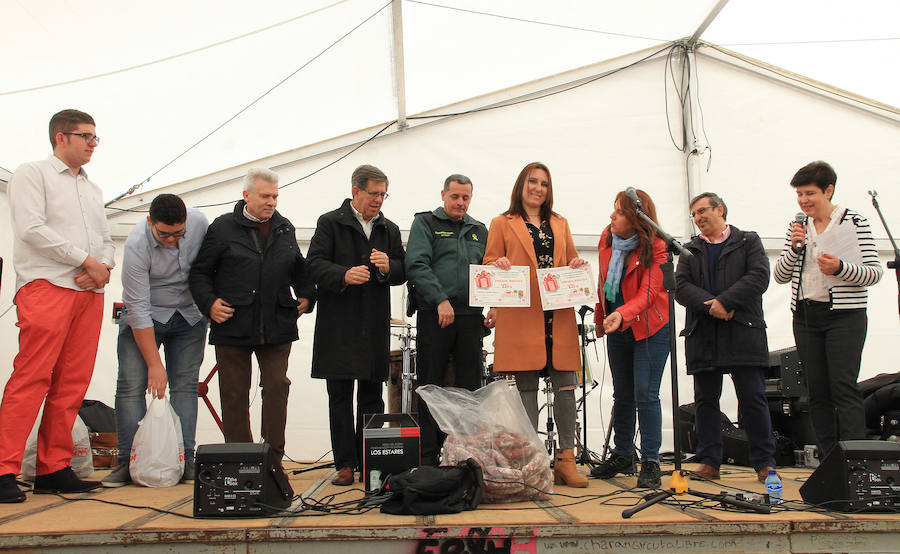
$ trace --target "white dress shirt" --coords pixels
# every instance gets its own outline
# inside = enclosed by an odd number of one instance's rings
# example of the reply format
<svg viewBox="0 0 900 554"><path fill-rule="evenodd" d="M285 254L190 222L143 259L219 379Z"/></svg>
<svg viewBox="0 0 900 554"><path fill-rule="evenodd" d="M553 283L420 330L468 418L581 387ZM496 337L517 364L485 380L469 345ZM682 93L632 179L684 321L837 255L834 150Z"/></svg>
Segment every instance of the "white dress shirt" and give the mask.
<svg viewBox="0 0 900 554"><path fill-rule="evenodd" d="M80 291L74 280L77 268L90 256L105 264L114 265L114 247L105 213L101 188L90 180L82 167L76 176L65 163L51 154L47 159L23 164L13 173L8 186L8 193L14 237L14 265L16 272L16 291L31 281L44 279L57 286Z"/></svg>
<svg viewBox="0 0 900 554"><path fill-rule="evenodd" d="M801 274L801 285L798 296L800 300L804 299L821 302L831 302L830 291L823 274L819 268L817 260L820 253L817 243L818 233L812 219L809 217L807 226L806 252L803 270ZM829 231L839 222L843 209L836 205L830 215L830 220L823 233Z"/></svg>

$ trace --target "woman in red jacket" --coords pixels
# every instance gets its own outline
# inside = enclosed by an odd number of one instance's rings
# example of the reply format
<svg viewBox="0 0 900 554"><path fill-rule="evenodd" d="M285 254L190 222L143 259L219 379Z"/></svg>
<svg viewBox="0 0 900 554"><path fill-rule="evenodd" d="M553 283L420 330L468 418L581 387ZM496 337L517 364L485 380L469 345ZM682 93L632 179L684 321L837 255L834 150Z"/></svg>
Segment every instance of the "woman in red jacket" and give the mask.
<svg viewBox="0 0 900 554"><path fill-rule="evenodd" d="M658 392L669 351L668 332L669 317L667 293L663 287L660 265L666 261L665 244L652 227L639 216L634 203L623 191L616 195L610 224L603 232L599 245L599 300L595 312L595 321L607 336L607 349L614 387L613 424L615 445L609 458L591 471L593 476L608 479L619 473L633 473L635 469L635 422L639 422L641 437L640 455L641 467L636 486L643 488L659 488L661 481L659 463L662 429L662 415ZM645 212L653 221L657 221L654 202L643 190L636 190Z"/></svg>

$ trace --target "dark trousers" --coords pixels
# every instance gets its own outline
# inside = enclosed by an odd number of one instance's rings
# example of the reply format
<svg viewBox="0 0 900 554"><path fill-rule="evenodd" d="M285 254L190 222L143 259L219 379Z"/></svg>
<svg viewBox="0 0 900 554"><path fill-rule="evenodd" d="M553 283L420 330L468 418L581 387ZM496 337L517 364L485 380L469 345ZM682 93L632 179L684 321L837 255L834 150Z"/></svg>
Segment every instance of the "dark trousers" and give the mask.
<svg viewBox="0 0 900 554"><path fill-rule="evenodd" d="M453 386L474 391L481 387L483 322L483 316L478 314L455 315L453 323L443 329L439 326L436 308L428 310L419 310L417 317L417 339L416 368L418 385L432 384L443 386L450 356L452 353L454 362L454 379ZM425 402L418 402L422 464L437 465L439 453L446 436L439 428L430 413Z"/></svg>
<svg viewBox="0 0 900 554"><path fill-rule="evenodd" d="M364 414L380 414L384 412L384 402L382 396L382 382L347 379L326 379L327 390L329 399L329 416L331 439L335 467L339 469L345 467L357 468L361 465L362 441L362 430L365 423ZM355 426L354 425L353 400L354 384L357 385Z"/></svg>
<svg viewBox="0 0 900 554"><path fill-rule="evenodd" d="M249 346L215 345L225 442L253 442L249 411L249 392L251 384L251 355L255 353L260 370L260 385L262 389L262 411L261 434L263 439L276 453L278 461L284 456L285 442L285 430L290 381L286 376L291 343Z"/></svg>
<svg viewBox="0 0 900 554"><path fill-rule="evenodd" d="M756 470L769 466L775 467L774 453L776 446L772 430L771 418L765 396L764 368L746 367L733 369L731 376L738 399L739 416L748 437L750 462ZM707 371L694 374L695 426L697 437L696 453L698 461L718 468L723 460L723 444L719 402L722 389L723 374L718 371Z"/></svg>
<svg viewBox="0 0 900 554"><path fill-rule="evenodd" d="M867 330L867 316L865 310L830 310L828 303L799 301L793 320L794 334L799 357L806 370L810 399L810 414L820 453L823 457L841 440L865 439L864 405L857 384L861 362L861 357Z"/></svg>

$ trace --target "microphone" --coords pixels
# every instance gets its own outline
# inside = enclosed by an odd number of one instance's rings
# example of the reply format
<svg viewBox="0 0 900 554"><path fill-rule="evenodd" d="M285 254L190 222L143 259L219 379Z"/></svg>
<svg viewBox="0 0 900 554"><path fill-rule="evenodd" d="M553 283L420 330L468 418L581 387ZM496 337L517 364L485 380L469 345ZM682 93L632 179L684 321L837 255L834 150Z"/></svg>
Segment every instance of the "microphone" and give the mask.
<svg viewBox="0 0 900 554"><path fill-rule="evenodd" d="M642 203L638 196L634 187L628 186L625 191L626 196L632 200L638 210L643 211Z"/></svg>
<svg viewBox="0 0 900 554"><path fill-rule="evenodd" d="M807 217L806 214L802 212L798 212L795 216L794 224L806 225L807 221ZM793 246L795 250L800 250L803 246L803 242L799 240L796 240Z"/></svg>

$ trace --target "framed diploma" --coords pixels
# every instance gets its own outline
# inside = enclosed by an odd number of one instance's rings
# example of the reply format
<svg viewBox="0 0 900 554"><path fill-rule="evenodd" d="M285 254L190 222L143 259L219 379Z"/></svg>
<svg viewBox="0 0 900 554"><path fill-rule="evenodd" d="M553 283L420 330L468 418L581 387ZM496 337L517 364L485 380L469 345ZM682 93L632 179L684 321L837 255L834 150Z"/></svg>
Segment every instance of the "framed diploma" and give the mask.
<svg viewBox="0 0 900 554"><path fill-rule="evenodd" d="M541 269L537 269L536 273L542 306L544 311L584 305L593 305L597 300L597 293L593 278L593 274L589 264L585 264L574 270L567 266Z"/></svg>
<svg viewBox="0 0 900 554"><path fill-rule="evenodd" d="M530 307L530 283L528 266L512 266L510 270L502 270L492 265L469 265L469 306L498 307Z"/></svg>

